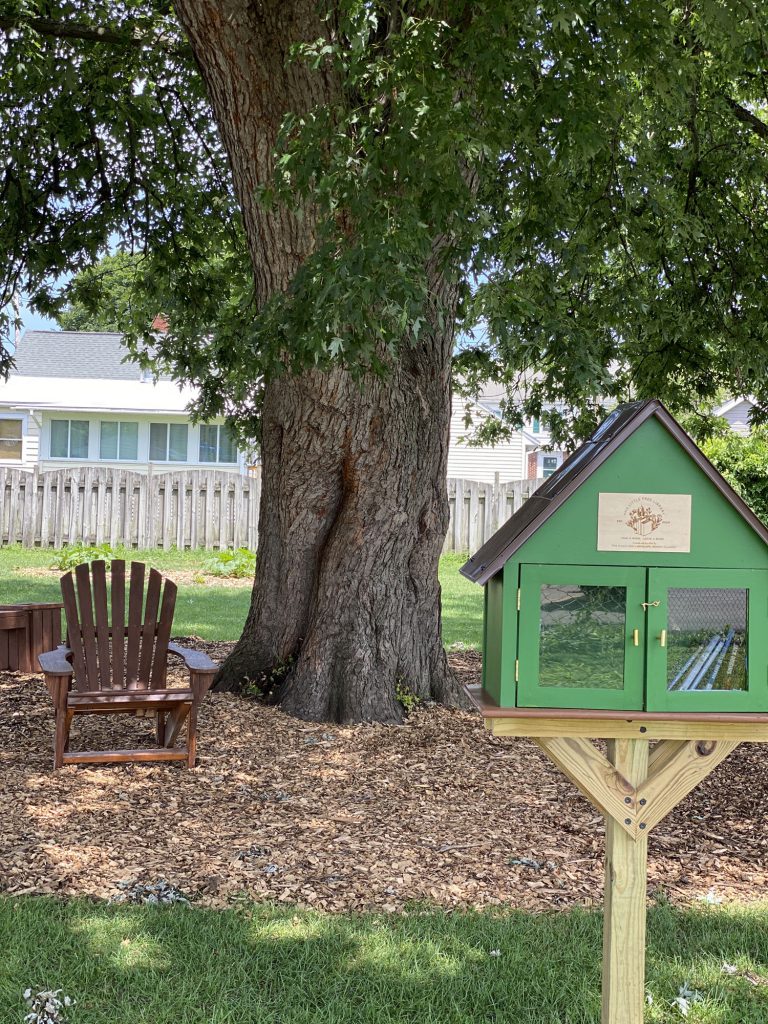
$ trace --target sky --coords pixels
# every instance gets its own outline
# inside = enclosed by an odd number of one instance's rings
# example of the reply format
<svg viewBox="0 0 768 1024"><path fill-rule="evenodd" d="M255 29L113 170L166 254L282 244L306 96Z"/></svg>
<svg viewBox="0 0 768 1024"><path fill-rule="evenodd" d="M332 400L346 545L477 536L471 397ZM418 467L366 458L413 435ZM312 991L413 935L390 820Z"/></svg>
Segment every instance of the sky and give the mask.
<svg viewBox="0 0 768 1024"><path fill-rule="evenodd" d="M24 302L20 306L20 314L23 324L21 332L22 337L27 330L61 330L56 322L37 313L28 308ZM11 327L10 336L10 347L12 352L14 346L14 331Z"/></svg>
<svg viewBox="0 0 768 1024"><path fill-rule="evenodd" d="M22 304L20 311L23 322L23 330L58 330L59 328L55 321L42 316Z"/></svg>

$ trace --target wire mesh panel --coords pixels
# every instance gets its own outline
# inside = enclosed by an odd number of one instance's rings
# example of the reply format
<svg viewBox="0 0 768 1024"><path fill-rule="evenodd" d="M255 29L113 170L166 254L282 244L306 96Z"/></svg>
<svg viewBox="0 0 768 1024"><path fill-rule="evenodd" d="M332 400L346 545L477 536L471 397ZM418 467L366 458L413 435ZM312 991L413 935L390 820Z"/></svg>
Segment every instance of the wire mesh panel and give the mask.
<svg viewBox="0 0 768 1024"><path fill-rule="evenodd" d="M670 588L668 592L667 687L669 691L747 690L748 588Z"/></svg>
<svg viewBox="0 0 768 1024"><path fill-rule="evenodd" d="M626 613L627 595L625 587L617 586L567 584L563 585L542 584L540 593L539 685L549 687L583 687L587 685L604 689L620 690L624 687L626 636Z"/></svg>

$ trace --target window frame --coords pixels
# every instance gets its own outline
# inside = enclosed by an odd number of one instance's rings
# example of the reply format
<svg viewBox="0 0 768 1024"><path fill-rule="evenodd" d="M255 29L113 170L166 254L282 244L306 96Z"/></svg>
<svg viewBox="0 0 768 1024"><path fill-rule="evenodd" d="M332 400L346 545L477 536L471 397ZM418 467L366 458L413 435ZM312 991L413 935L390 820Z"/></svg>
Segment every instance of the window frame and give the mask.
<svg viewBox="0 0 768 1024"><path fill-rule="evenodd" d="M205 465L215 465L236 466L239 464L240 454L234 439L230 434L230 440L234 450L234 460L222 460L221 456L222 440L222 432L228 429L226 424L205 423L200 425L198 444L198 459L200 464ZM203 439L203 429L216 430L216 459L203 459L202 455Z"/></svg>
<svg viewBox="0 0 768 1024"><path fill-rule="evenodd" d="M20 454L18 459L4 456L0 453L0 464L9 463L15 465L23 464L25 457L25 440L27 433L27 415L23 414L0 413L0 421L4 421L19 422L21 426L20 449Z"/></svg>
<svg viewBox="0 0 768 1024"><path fill-rule="evenodd" d="M99 421L99 449L98 460L105 462L139 462L140 437L140 425L137 421L125 420L103 419ZM104 456L102 451L103 439L103 429L105 425L113 425L117 426L117 435L116 454L114 457ZM136 454L132 457L125 456L121 454L121 440L124 426L136 427Z"/></svg>
<svg viewBox="0 0 768 1024"><path fill-rule="evenodd" d="M517 693L517 707L578 708L637 711L642 710L645 696L644 651L643 638L645 623L641 608L646 592L646 568L627 566L597 566L542 564L521 564L520 569L520 610L518 614L518 643L519 675ZM539 659L541 612L540 594L542 585L612 586L625 588L625 638L624 687L618 691L592 686L541 686L539 679ZM634 629L639 629L638 644L634 642Z"/></svg>
<svg viewBox="0 0 768 1024"><path fill-rule="evenodd" d="M87 419L75 419L71 417L63 417L57 416L51 417L48 423L48 458L52 460L61 461L75 461L84 462L89 460L90 456L91 434L91 420ZM72 431L71 427L73 422L86 424L87 428L86 453L84 456L74 456L71 454L72 442ZM67 424L67 455L53 455L53 425L58 422L62 422Z"/></svg>
<svg viewBox="0 0 768 1024"><path fill-rule="evenodd" d="M554 474L559 469L562 464L562 459L556 454L542 453L540 457L540 476L545 479ZM548 459L554 464L550 466L545 465Z"/></svg>
<svg viewBox="0 0 768 1024"><path fill-rule="evenodd" d="M647 654L646 710L669 712L702 711L721 712L768 711L768 635L761 627L768 602L768 580L764 571L748 569L668 568L650 567L648 573ZM667 691L667 647L661 647L659 639L663 630L669 630L668 613L668 593L669 589L747 589L747 686L745 690Z"/></svg>
<svg viewBox="0 0 768 1024"><path fill-rule="evenodd" d="M154 420L149 422L147 445L147 458L149 462L178 465L189 464L189 452L190 426L188 422ZM170 459L171 443L171 427L182 427L185 432L185 455L183 459ZM152 455L152 428L164 427L165 433L165 456L160 458Z"/></svg>

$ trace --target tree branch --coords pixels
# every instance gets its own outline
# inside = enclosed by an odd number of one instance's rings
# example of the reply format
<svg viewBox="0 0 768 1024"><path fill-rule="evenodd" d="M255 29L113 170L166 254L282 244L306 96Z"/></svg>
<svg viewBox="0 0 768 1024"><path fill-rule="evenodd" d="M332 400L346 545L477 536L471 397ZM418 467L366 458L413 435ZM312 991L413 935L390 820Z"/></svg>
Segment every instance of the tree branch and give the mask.
<svg viewBox="0 0 768 1024"><path fill-rule="evenodd" d="M136 29L118 29L66 21L62 22L41 18L11 17L0 17L0 32L8 33L25 29L30 29L41 35L62 39L69 39L139 48L149 44L168 43L168 38L141 32ZM183 43L177 50L189 50Z"/></svg>
<svg viewBox="0 0 768 1024"><path fill-rule="evenodd" d="M14 30L29 28L40 34L65 39L69 38L122 45L137 46L143 45L145 39L135 33L69 22L58 22L50 19L15 17L0 17L0 30L7 33Z"/></svg>
<svg viewBox="0 0 768 1024"><path fill-rule="evenodd" d="M749 110L738 103L730 97L725 94L724 99L734 115L740 122L751 128L754 133L764 140L768 140L768 125Z"/></svg>

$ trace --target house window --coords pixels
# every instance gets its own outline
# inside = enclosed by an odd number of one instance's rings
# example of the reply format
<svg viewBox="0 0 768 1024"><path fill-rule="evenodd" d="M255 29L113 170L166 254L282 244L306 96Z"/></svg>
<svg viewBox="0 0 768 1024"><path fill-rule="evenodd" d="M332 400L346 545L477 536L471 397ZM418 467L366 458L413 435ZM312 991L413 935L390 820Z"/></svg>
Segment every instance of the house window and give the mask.
<svg viewBox="0 0 768 1024"><path fill-rule="evenodd" d="M135 461L138 457L138 423L102 421L100 435L100 460L118 460Z"/></svg>
<svg viewBox="0 0 768 1024"><path fill-rule="evenodd" d="M188 425L184 423L151 423L150 428L150 461L163 461L186 462L188 455Z"/></svg>
<svg viewBox="0 0 768 1024"><path fill-rule="evenodd" d="M237 451L235 443L229 430L225 425L217 425L203 424L200 429L199 461L207 463L237 463Z"/></svg>
<svg viewBox="0 0 768 1024"><path fill-rule="evenodd" d="M23 425L22 419L0 419L0 460L9 461L22 461L22 447Z"/></svg>
<svg viewBox="0 0 768 1024"><path fill-rule="evenodd" d="M51 431L50 454L52 458L88 459L89 442L89 422L80 420L63 420L53 419L51 423Z"/></svg>
<svg viewBox="0 0 768 1024"><path fill-rule="evenodd" d="M543 456L542 461L542 476L546 478L552 475L558 467L559 461L557 456Z"/></svg>
<svg viewBox="0 0 768 1024"><path fill-rule="evenodd" d="M532 422L532 432L536 434L540 433L541 427L539 418L534 418Z"/></svg>

